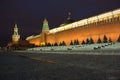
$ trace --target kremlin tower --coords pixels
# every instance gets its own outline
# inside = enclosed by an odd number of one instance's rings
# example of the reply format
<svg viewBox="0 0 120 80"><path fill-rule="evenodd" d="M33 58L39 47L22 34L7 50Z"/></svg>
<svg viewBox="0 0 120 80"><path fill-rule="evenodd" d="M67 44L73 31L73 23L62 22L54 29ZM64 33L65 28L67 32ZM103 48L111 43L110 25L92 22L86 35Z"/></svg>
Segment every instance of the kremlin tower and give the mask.
<svg viewBox="0 0 120 80"><path fill-rule="evenodd" d="M6 47L9 49L13 50L17 49L21 50L26 49L26 48L36 46L33 44L29 44L29 42L25 40L20 39L20 34L19 36L17 24L15 24L14 28L14 32L12 36L12 41L8 43Z"/></svg>
<svg viewBox="0 0 120 80"><path fill-rule="evenodd" d="M49 27L47 19L45 18L43 22L42 32L47 33L49 32Z"/></svg>
<svg viewBox="0 0 120 80"><path fill-rule="evenodd" d="M13 36L12 34L12 42L16 44L16 42L17 44L20 38L20 34L19 36L17 24L15 24Z"/></svg>
<svg viewBox="0 0 120 80"><path fill-rule="evenodd" d="M45 46L46 42L46 35L49 31L49 27L47 19L45 18L43 22L42 32L41 35L41 39L40 44L41 46Z"/></svg>

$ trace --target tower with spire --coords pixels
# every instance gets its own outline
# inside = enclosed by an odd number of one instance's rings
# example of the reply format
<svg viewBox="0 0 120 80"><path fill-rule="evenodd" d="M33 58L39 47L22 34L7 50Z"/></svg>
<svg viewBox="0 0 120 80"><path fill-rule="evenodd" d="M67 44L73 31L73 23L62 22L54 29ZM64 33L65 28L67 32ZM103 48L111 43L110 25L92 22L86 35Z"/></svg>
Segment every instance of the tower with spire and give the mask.
<svg viewBox="0 0 120 80"><path fill-rule="evenodd" d="M45 33L49 32L49 27L48 22L46 18L44 18L42 30L42 32L46 32Z"/></svg>
<svg viewBox="0 0 120 80"><path fill-rule="evenodd" d="M12 36L12 42L14 43L18 43L18 42L20 38L20 34L19 36L17 24L15 24L14 28L14 32Z"/></svg>
<svg viewBox="0 0 120 80"><path fill-rule="evenodd" d="M41 37L40 45L42 46L46 46L45 45L47 41L45 40L47 40L46 37L47 33L49 33L49 27L48 22L46 18L44 18L42 30Z"/></svg>

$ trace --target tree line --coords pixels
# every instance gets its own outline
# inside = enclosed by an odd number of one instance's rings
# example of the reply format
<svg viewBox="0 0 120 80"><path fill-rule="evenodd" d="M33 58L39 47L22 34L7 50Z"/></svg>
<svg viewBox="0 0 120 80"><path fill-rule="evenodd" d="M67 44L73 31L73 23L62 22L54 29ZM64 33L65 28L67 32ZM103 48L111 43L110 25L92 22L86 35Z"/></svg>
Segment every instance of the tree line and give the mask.
<svg viewBox="0 0 120 80"><path fill-rule="evenodd" d="M98 38L97 43L112 43L112 39L111 38L107 38L106 35L104 35L103 40L103 41L99 38L101 37ZM50 42L46 43L46 46L66 46L66 45L65 41L62 41L62 43L61 41L59 45L56 41L54 44L51 44ZM88 37L85 42L84 39L81 43L82 45L87 44L94 44L94 40L92 38L91 36L90 40ZM75 39L73 42L71 39L70 45L80 45L79 41L77 40L79 39ZM117 40L117 42L120 42L120 34Z"/></svg>

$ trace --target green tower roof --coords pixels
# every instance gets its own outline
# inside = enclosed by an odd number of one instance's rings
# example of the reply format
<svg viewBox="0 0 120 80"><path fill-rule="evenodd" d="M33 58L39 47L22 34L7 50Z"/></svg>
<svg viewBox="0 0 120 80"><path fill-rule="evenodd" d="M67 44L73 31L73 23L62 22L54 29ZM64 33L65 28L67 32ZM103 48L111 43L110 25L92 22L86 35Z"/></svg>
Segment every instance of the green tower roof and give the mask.
<svg viewBox="0 0 120 80"><path fill-rule="evenodd" d="M42 30L44 31L45 30L49 30L49 27L47 19L45 18L43 22L43 26Z"/></svg>

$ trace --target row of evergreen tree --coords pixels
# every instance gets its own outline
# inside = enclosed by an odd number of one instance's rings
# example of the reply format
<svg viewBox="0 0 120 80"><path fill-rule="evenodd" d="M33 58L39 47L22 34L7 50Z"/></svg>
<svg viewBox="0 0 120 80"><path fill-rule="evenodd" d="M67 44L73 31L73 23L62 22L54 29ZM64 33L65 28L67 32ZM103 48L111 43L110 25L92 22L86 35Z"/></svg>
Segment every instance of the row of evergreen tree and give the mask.
<svg viewBox="0 0 120 80"><path fill-rule="evenodd" d="M107 38L106 35L104 35L103 40L103 42L102 42L100 38L98 38L97 43L107 43L109 42L110 44L112 42L111 38ZM86 41L83 40L81 44L83 45L84 44L94 44L94 40L92 38L88 39L87 37ZM61 44L53 43L55 44L47 43L46 46L66 46L66 44L63 40L62 42L59 43ZM78 39L75 40L70 42L70 45L79 45L80 44L78 40ZM120 37L119 35L117 42L120 42Z"/></svg>

